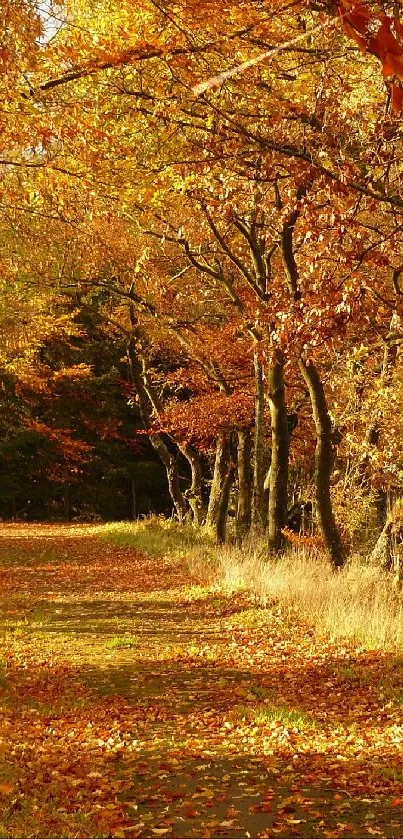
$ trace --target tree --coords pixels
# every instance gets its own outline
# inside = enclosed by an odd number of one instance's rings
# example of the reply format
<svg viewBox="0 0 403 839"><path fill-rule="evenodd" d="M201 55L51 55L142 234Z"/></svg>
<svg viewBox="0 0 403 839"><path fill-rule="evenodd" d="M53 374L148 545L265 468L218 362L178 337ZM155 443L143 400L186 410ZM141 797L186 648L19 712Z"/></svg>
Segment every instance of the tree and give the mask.
<svg viewBox="0 0 403 839"><path fill-rule="evenodd" d="M325 2L270 7L230 2L224 26L217 5L186 1L177 12L146 2L134 11L130 4L68 4L66 22L51 43L33 47L35 58L28 75L39 125L47 126L42 143L29 146L23 131L18 135L6 184L18 197L14 213L51 219L55 229L66 228L81 252L70 280L109 289L110 320L123 314L148 430L164 442L169 470L179 446L188 458L198 496L191 494L194 517L202 521L204 501L194 448L215 429L218 444L216 473L223 504L235 471L236 447L240 487L252 472L242 459L249 456L244 436L252 431L251 402L256 398L253 457L252 520L265 524L268 484L270 546L280 549L288 499L287 478L293 416L288 384L298 368L311 398L316 432L316 495L320 527L336 568L345 560L331 504L330 485L333 462L342 433L334 424L332 354L353 353L364 336L370 345L375 331L389 329L392 316L400 317L401 215L398 113L400 109L400 19L386 2L381 10L345 1L338 6ZM167 406L161 392L154 348L159 344L181 351L189 385L188 398ZM385 115L385 92L380 73L368 75L376 55L389 84L390 104ZM268 471L266 409L270 408L272 468ZM182 517L188 507L177 486L177 509ZM224 404L234 413L234 422L220 422ZM227 457L228 439L236 430L239 441ZM205 80L205 57L210 61L212 80ZM246 492L241 518L249 519ZM86 39L73 22L87 27ZM200 407L211 405L207 421ZM136 323L129 321L134 306Z"/></svg>

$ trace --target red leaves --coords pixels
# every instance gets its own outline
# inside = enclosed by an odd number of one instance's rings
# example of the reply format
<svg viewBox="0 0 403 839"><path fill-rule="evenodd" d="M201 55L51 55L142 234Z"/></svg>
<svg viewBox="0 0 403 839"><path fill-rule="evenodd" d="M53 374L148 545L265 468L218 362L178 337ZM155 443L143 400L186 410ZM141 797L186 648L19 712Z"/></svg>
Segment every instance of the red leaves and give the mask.
<svg viewBox="0 0 403 839"><path fill-rule="evenodd" d="M59 428L53 428L44 423L31 419L26 419L24 423L26 427L45 439L51 444L58 459L58 462L53 462L49 464L47 472L49 478L56 482L63 482L67 479L70 480L75 476L79 474L81 465L89 455L93 447L88 443L83 440L73 438L71 429Z"/></svg>
<svg viewBox="0 0 403 839"><path fill-rule="evenodd" d="M392 18L382 13L372 13L368 6L354 0L341 0L339 10L343 26L347 34L356 41L362 51L371 53L377 57L381 63L384 78L395 77L403 82L403 27L399 20L396 16ZM400 84L395 81L391 87L391 112L396 115L401 114L403 106L403 92Z"/></svg>
<svg viewBox="0 0 403 839"><path fill-rule="evenodd" d="M215 442L220 431L228 432L234 429L249 428L253 422L253 394L244 389L235 392L230 395L226 395L213 390L208 393L198 395L188 402L171 402L164 411L156 428L173 432L181 439L197 443L202 448L208 448Z"/></svg>

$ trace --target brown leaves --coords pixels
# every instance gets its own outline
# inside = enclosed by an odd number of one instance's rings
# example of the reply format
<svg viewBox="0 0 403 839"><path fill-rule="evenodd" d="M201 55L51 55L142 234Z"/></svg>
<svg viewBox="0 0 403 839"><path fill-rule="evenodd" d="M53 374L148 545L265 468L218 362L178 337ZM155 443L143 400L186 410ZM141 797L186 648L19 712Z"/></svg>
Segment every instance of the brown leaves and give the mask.
<svg viewBox="0 0 403 839"><path fill-rule="evenodd" d="M4 783L0 783L0 795L5 796L10 795L14 790L14 784L5 782Z"/></svg>
<svg viewBox="0 0 403 839"><path fill-rule="evenodd" d="M348 35L356 41L364 53L369 52L377 56L382 66L383 77L396 77L392 86L392 112L396 115L401 113L403 101L402 89L396 79L403 80L403 54L402 41L403 27L399 19L399 12L392 17L385 14L380 14L377 7L373 13L364 3L357 3L350 0L341 0L339 8L344 28Z"/></svg>
<svg viewBox="0 0 403 839"><path fill-rule="evenodd" d="M2 554L14 558L3 572L7 599L20 611L9 619L2 649L11 690L3 697L0 724L0 796L8 808L8 832L19 834L22 822L32 836L63 835L87 839L91 835L192 837L301 835L354 836L382 835L387 811L398 825L403 806L401 790L402 709L396 699L401 681L401 663L380 654L314 637L311 629L275 607L265 610L256 608L247 596L190 587L185 568L170 557L153 560L95 539L83 528L31 527L3 527ZM136 639L136 645L112 645L109 641L126 636Z"/></svg>

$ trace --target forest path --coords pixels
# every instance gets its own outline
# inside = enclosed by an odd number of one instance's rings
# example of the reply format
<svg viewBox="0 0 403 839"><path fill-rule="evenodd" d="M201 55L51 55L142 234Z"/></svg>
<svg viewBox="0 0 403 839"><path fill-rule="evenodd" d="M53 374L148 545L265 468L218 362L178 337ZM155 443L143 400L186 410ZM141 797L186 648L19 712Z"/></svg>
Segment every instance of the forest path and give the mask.
<svg viewBox="0 0 403 839"><path fill-rule="evenodd" d="M246 593L232 594L192 582L185 563L169 556L153 559L99 537L99 528L78 526L1 525L0 530L1 670L0 677L0 836L31 837L183 837L403 837L403 659L316 637L309 627L281 611L277 604L261 610Z"/></svg>

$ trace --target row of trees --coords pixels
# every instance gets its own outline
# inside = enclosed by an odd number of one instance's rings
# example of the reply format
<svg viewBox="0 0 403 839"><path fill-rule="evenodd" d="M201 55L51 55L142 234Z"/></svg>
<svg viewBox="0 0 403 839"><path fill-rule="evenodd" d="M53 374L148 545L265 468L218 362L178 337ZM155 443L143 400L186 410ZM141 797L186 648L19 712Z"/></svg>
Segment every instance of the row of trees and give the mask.
<svg viewBox="0 0 403 839"><path fill-rule="evenodd" d="M271 550L282 550L291 494L314 497L318 527L334 568L344 565L347 548L334 514L348 523L353 537L361 522L348 511L354 503L365 520L371 504L381 528L385 525L387 498L400 495L402 479L400 354L403 256L401 179L402 29L398 3L314 2L227 2L225 21L217 4L192 0L177 2L70 3L49 7L50 23L26 0L6 6L2 74L4 131L1 139L2 195L1 244L4 293L2 365L20 380L38 373L43 345L77 331L80 317L74 307L64 310L61 295L96 296L100 341L116 346L152 448L164 468L176 516L208 524L223 541L232 498L238 539L252 529L267 530ZM70 423L71 437L87 444L86 436Z"/></svg>

